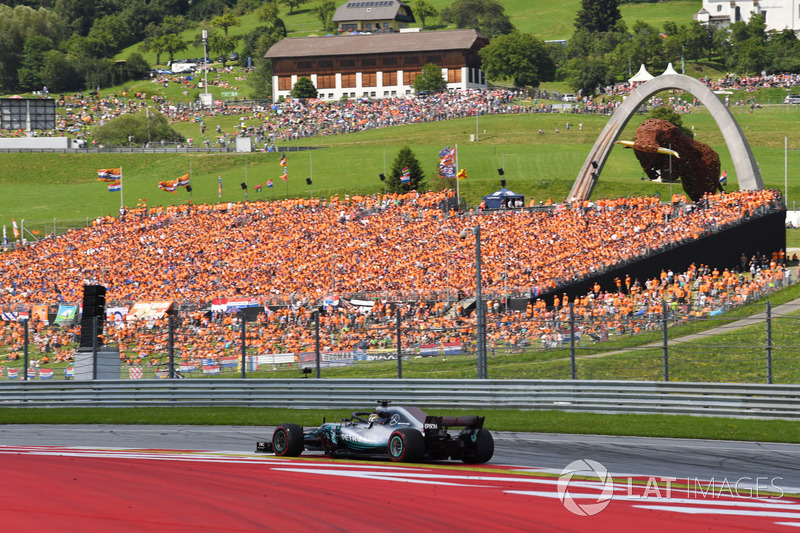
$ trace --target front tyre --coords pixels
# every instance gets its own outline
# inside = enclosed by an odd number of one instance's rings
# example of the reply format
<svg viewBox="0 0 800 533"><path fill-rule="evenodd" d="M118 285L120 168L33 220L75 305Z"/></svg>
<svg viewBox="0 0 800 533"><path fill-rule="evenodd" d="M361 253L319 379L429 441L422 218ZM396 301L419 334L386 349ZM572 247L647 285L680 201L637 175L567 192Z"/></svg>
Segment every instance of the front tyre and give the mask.
<svg viewBox="0 0 800 533"><path fill-rule="evenodd" d="M407 428L402 428L394 431L390 436L388 445L388 449L391 460L395 462L419 462L424 458L425 452L425 441L423 436L418 430Z"/></svg>
<svg viewBox="0 0 800 533"><path fill-rule="evenodd" d="M300 456L304 448L304 435L301 427L294 424L284 424L278 426L274 431L272 439L273 451L277 456L296 457Z"/></svg>
<svg viewBox="0 0 800 533"><path fill-rule="evenodd" d="M480 464L488 462L492 458L494 450L494 443L492 435L488 430L480 429L474 443L468 440L468 446L464 451L462 458L463 463L476 464Z"/></svg>

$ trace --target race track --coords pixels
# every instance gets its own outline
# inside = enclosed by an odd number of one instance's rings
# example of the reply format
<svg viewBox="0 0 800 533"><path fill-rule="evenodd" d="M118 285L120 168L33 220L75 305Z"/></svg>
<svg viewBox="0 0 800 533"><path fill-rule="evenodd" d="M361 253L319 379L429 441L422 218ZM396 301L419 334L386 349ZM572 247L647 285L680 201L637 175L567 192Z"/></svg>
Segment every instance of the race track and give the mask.
<svg viewBox="0 0 800 533"><path fill-rule="evenodd" d="M429 530L460 522L464 531L492 530L611 531L707 530L740 531L796 530L800 523L800 500L789 494L800 494L800 445L769 444L596 436L495 433L496 453L489 465L466 467L458 461L427 466L408 466L385 462L329 460L317 456L296 460L253 454L254 442L270 437L272 428L200 426L116 426L0 425L0 460L7 482L0 486L0 503L7 526L15 531L68 530L92 531L159 530L183 526L192 530L232 531L361 529L370 522L367 515L403 517L400 521L367 528L378 531ZM581 459L604 466L615 479L563 480L562 470Z"/></svg>

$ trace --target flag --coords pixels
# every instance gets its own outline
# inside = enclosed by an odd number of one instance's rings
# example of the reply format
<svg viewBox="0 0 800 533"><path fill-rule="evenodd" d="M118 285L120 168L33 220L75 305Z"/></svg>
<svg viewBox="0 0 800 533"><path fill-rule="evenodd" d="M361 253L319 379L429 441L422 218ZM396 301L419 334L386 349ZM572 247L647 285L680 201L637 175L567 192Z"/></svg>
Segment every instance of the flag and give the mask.
<svg viewBox="0 0 800 533"><path fill-rule="evenodd" d="M222 192L222 184L221 175L218 175L218 198L221 198Z"/></svg>
<svg viewBox="0 0 800 533"><path fill-rule="evenodd" d="M16 380L18 377L19 368L7 368L7 376L9 380Z"/></svg>
<svg viewBox="0 0 800 533"><path fill-rule="evenodd" d="M255 189L256 192L260 192L262 188L262 183L261 185L260 183L256 185L254 189Z"/></svg>
<svg viewBox="0 0 800 533"><path fill-rule="evenodd" d="M719 180L719 184L724 186L725 185L727 184L727 171L725 170L723 170L722 174Z"/></svg>
<svg viewBox="0 0 800 533"><path fill-rule="evenodd" d="M48 379L52 379L53 377L53 369L40 369L39 374L39 379L41 380Z"/></svg>
<svg viewBox="0 0 800 533"><path fill-rule="evenodd" d="M400 178L401 183L406 183L404 184L410 183L410 171L409 169L406 165L402 170L402 172Z"/></svg>
<svg viewBox="0 0 800 533"><path fill-rule="evenodd" d="M111 192L120 192L121 190L121 181L117 181L109 183L108 187L108 191Z"/></svg>
<svg viewBox="0 0 800 533"><path fill-rule="evenodd" d="M121 172L121 168L117 168L113 169L98 169L98 179L101 181L112 182L121 180L122 175Z"/></svg>
<svg viewBox="0 0 800 533"><path fill-rule="evenodd" d="M457 177L457 178L459 181L467 178L467 173L466 169L462 169L458 172Z"/></svg>
<svg viewBox="0 0 800 533"><path fill-rule="evenodd" d="M267 185L265 185L269 188L272 188L273 186L273 180L271 179L267 181Z"/></svg>
<svg viewBox="0 0 800 533"><path fill-rule="evenodd" d="M189 174L185 174L177 179L175 184L179 187L187 187L190 183L190 179Z"/></svg>
<svg viewBox="0 0 800 533"><path fill-rule="evenodd" d="M176 179L171 181L163 181L158 184L159 188L167 192L176 193L177 183Z"/></svg>
<svg viewBox="0 0 800 533"><path fill-rule="evenodd" d="M284 167L284 170L282 175L280 176L281 178L284 182L288 182L288 178L287 169L288 168Z"/></svg>
<svg viewBox="0 0 800 533"><path fill-rule="evenodd" d="M286 157L285 154L282 154L280 162L280 165L286 167L287 165Z"/></svg>
<svg viewBox="0 0 800 533"><path fill-rule="evenodd" d="M16 220L12 217L12 229L15 239L19 239L20 234Z"/></svg>
<svg viewBox="0 0 800 533"><path fill-rule="evenodd" d="M3 242L6 244L8 244L7 233L6 225L4 223L3 230Z"/></svg>
<svg viewBox="0 0 800 533"><path fill-rule="evenodd" d="M440 172L439 171L440 177L451 178L455 177L455 158L456 148L451 148L448 146L439 152L440 160L439 166Z"/></svg>
<svg viewBox="0 0 800 533"><path fill-rule="evenodd" d="M204 374L220 374L220 368L218 364L214 363L215 364L205 365L202 366L202 370Z"/></svg>

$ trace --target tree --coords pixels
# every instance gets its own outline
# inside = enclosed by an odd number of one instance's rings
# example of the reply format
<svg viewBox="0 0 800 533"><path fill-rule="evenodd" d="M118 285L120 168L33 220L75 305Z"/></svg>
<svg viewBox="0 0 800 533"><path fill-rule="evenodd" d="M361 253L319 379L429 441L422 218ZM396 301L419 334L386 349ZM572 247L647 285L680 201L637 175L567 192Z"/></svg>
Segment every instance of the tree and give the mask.
<svg viewBox="0 0 800 533"><path fill-rule="evenodd" d="M412 150L408 146L404 146L398 153L392 165L391 173L386 179L386 183L387 191L395 193L402 193L411 190L419 190L425 186L424 178L424 174ZM410 182L406 184L401 182L401 175L407 166L410 177Z"/></svg>
<svg viewBox="0 0 800 533"><path fill-rule="evenodd" d="M313 99L318 97L318 93L310 78L301 76L292 88L291 93L292 98L305 99Z"/></svg>
<svg viewBox="0 0 800 533"><path fill-rule="evenodd" d="M332 31L336 29L335 23L333 23L332 18L336 10L336 5L335 0L322 0L321 4L314 9L314 12L322 23L324 31Z"/></svg>
<svg viewBox="0 0 800 533"><path fill-rule="evenodd" d="M138 80L146 78L150 69L150 65L146 62L141 54L135 52L130 54L123 68L126 80Z"/></svg>
<svg viewBox="0 0 800 533"><path fill-rule="evenodd" d="M482 67L489 79L512 79L515 87L538 87L542 81L554 81L556 67L543 41L528 33L515 32L510 34L496 37L490 44L479 51L482 61Z"/></svg>
<svg viewBox="0 0 800 533"><path fill-rule="evenodd" d="M124 114L109 121L97 129L94 135L96 140L106 146L128 146L129 142L138 145L142 145L152 140L158 141L163 140L170 142L179 142L184 140L183 136L170 126L168 119L158 112L144 110L137 113ZM128 140L131 135L132 141Z"/></svg>
<svg viewBox="0 0 800 533"><path fill-rule="evenodd" d="M575 22L575 27L579 30L583 29L592 32L606 32L612 29L618 20L622 18L618 6L618 0L582 0L582 7L578 13Z"/></svg>
<svg viewBox="0 0 800 533"><path fill-rule="evenodd" d="M232 12L228 12L223 15L216 17L211 20L211 25L218 27L223 29L225 36L228 37L228 31L231 26L240 26L240 19L233 14Z"/></svg>
<svg viewBox="0 0 800 533"><path fill-rule="evenodd" d="M490 39L503 34L511 33L514 28L509 18L505 15L503 5L495 0L456 0L451 6L442 10L440 18L445 24L454 23L457 28L473 28Z"/></svg>
<svg viewBox="0 0 800 533"><path fill-rule="evenodd" d="M42 68L46 52L53 49L53 44L52 40L44 36L36 35L27 39L24 44L20 67L18 71L18 79L20 87L29 91L41 89L43 85L42 80Z"/></svg>
<svg viewBox="0 0 800 533"><path fill-rule="evenodd" d="M256 10L256 15L257 19L261 22L265 22L271 25L278 18L279 12L278 5L273 2L265 2L261 7Z"/></svg>
<svg viewBox="0 0 800 533"><path fill-rule="evenodd" d="M413 14L419 19L422 24L422 28L426 29L426 19L431 18L439 17L439 11L426 0L416 0L414 4Z"/></svg>
<svg viewBox="0 0 800 533"><path fill-rule="evenodd" d="M569 61L567 66L567 70L569 81L572 87L582 95L587 96L594 94L598 86L602 86L613 84L616 80L611 69L603 57L592 56L585 58L576 58Z"/></svg>
<svg viewBox="0 0 800 533"><path fill-rule="evenodd" d="M213 56L218 54L222 59L223 67L225 67L230 53L234 51L236 44L234 39L217 33L212 33L208 39L208 46Z"/></svg>
<svg viewBox="0 0 800 533"><path fill-rule="evenodd" d="M442 92L447 90L447 84L442 75L442 71L440 67L432 63L428 63L423 66L421 74L416 77L413 83L414 90L418 94L423 91L433 93Z"/></svg>
<svg viewBox="0 0 800 533"><path fill-rule="evenodd" d="M290 15L294 14L294 8L299 6L307 2L309 0L283 0L283 3L290 7L289 15Z"/></svg>
<svg viewBox="0 0 800 533"><path fill-rule="evenodd" d="M174 60L174 55L178 52L188 49L187 43L181 39L179 35L175 34L169 34L164 36L163 41L164 51L169 54L170 61Z"/></svg>
<svg viewBox="0 0 800 533"><path fill-rule="evenodd" d="M83 81L73 64L63 52L56 50L51 50L46 52L41 70L42 81L43 85L47 85L49 91L53 93L77 90L82 89Z"/></svg>

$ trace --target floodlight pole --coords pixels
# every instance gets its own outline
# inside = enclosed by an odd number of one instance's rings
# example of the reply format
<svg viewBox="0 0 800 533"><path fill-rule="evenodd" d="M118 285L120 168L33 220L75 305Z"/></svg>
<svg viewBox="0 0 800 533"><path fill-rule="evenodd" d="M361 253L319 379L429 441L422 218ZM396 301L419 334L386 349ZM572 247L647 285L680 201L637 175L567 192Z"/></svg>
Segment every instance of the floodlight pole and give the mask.
<svg viewBox="0 0 800 533"><path fill-rule="evenodd" d="M208 67L208 54L207 50L208 36L208 30L202 30L202 39L204 47L204 59L203 57L205 79L204 80L204 90L205 94L208 94L208 83L207 79Z"/></svg>

